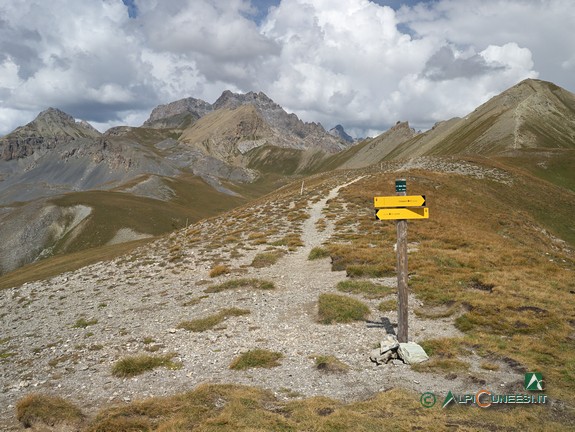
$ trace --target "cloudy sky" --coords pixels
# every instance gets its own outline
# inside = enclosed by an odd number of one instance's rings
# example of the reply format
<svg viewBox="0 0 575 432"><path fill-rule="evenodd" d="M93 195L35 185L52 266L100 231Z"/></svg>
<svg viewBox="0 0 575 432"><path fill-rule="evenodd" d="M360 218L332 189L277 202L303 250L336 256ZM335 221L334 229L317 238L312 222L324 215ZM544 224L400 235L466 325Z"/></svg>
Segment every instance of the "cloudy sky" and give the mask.
<svg viewBox="0 0 575 432"><path fill-rule="evenodd" d="M375 135L402 119L417 129L427 130L437 121L467 114L484 101L526 78L537 78L553 82L573 92L575 88L575 2L568 0L445 0L430 1L377 0L0 0L0 136L33 119L39 112L52 105L103 130L118 124L141 125L156 105L191 96L213 103L225 88L236 92L261 91L305 121L319 121L328 129L340 123L354 136Z"/></svg>

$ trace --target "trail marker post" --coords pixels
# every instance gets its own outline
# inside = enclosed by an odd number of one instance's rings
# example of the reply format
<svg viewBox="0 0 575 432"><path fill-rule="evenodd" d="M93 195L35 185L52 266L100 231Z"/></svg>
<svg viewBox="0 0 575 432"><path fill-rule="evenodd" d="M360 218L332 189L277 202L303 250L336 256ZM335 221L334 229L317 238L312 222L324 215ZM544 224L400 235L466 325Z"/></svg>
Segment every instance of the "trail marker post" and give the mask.
<svg viewBox="0 0 575 432"><path fill-rule="evenodd" d="M398 329L397 338L400 343L404 343L408 342L408 266L407 243L407 219L425 219L429 218L429 211L426 205L425 196L407 196L407 185L405 179L396 179L395 184L396 196L374 197L374 206L376 210L376 219L383 220L396 220L397 240L396 248L397 260L398 302Z"/></svg>

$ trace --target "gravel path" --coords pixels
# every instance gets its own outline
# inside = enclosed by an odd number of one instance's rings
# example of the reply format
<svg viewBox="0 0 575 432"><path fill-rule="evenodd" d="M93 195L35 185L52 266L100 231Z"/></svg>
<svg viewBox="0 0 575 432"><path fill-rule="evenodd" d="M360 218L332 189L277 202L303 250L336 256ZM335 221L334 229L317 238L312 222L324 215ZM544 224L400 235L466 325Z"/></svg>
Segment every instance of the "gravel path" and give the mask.
<svg viewBox="0 0 575 432"><path fill-rule="evenodd" d="M203 382L240 383L271 389L280 398L321 395L344 400L357 400L393 387L409 388L417 392L432 391L445 393L449 390L463 392L476 387L478 378L493 388L519 380L521 376L504 364L495 372L479 369L478 357L473 354L467 359L473 365L468 372L443 376L414 372L409 365L392 364L377 366L369 361L369 354L389 328L386 322L397 323L396 311L385 316L376 310L380 300L364 300L373 311L368 322L324 326L316 322L318 295L325 292L335 292L336 283L346 278L345 272L332 272L329 258L311 261L307 259L310 250L328 240L333 231L333 222L327 221L326 230L318 231L316 225L328 201L351 182L336 187L315 203L307 202L308 218L300 225L304 246L283 256L275 265L263 268L247 266L255 254L267 246L260 246L229 262L232 267L245 272L242 276L272 280L277 288L268 292L242 288L205 295L206 279L211 260L198 248L188 251L184 267L161 266L157 258L162 252L152 250L132 263L120 260L97 264L44 281L31 283L0 292L1 341L0 352L4 352L0 365L0 430L15 430L19 427L13 415L16 401L31 391L54 394L74 400L90 413L108 402L120 403L155 395L166 395L190 389ZM134 378L121 379L111 375L111 367L115 361L129 354L143 353L153 349L160 353L176 352L183 365L179 370L158 369ZM459 335L450 318L422 321L412 312L419 300L410 295L410 338L415 341ZM233 372L228 366L236 355L255 348L264 348L284 354L280 367ZM227 319L219 328L198 333L175 328L179 322L212 314L225 307L237 307L251 310L249 315ZM333 355L351 367L345 374L330 374L317 370L310 355ZM81 317L98 322L83 328L73 326ZM376 280L395 287L394 277ZM217 277L216 282L234 278L237 274ZM191 306L190 299L196 299L200 302ZM220 221L204 222L216 226Z"/></svg>

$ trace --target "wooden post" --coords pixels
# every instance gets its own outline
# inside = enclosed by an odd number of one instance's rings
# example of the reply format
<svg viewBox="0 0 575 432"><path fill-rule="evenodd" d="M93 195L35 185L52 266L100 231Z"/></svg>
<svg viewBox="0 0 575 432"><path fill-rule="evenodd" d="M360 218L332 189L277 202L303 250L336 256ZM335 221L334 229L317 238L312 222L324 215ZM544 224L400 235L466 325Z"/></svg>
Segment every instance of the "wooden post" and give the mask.
<svg viewBox="0 0 575 432"><path fill-rule="evenodd" d="M396 220L397 236L397 243L396 247L397 259L398 302L398 332L397 336L400 343L404 343L408 342L408 271L407 236L407 220ZM406 196L406 179L396 179L396 192L398 196Z"/></svg>

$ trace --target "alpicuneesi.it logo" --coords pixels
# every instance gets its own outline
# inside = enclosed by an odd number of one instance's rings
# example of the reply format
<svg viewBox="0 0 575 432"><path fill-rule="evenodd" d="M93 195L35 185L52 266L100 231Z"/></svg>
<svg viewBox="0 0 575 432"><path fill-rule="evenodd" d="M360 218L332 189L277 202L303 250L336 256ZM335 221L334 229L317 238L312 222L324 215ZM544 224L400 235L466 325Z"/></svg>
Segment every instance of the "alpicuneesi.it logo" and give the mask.
<svg viewBox="0 0 575 432"><path fill-rule="evenodd" d="M545 404L547 401L547 395L541 394L524 393L508 394L497 394L488 390L483 389L474 394L455 394L449 391L442 404L443 409L453 404L470 405L474 404L482 408L487 408L494 405L536 404ZM544 390L542 373L536 372L525 373L524 382L525 391L540 392ZM426 408L430 408L435 405L436 399L435 395L431 392L423 393L420 399L421 404Z"/></svg>
<svg viewBox="0 0 575 432"><path fill-rule="evenodd" d="M526 373L524 382L525 390L532 391L543 391L543 379L541 373L532 372L530 373Z"/></svg>

